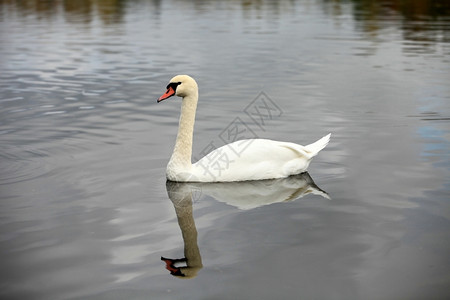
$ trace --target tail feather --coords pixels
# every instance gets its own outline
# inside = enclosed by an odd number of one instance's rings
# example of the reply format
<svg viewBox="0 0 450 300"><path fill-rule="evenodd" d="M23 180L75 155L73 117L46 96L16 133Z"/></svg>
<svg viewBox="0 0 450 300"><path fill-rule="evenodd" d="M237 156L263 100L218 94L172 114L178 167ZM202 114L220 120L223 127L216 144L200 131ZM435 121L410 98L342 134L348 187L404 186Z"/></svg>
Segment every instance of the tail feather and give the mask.
<svg viewBox="0 0 450 300"><path fill-rule="evenodd" d="M327 146L330 140L331 133L323 137L317 141L304 147L305 150L311 154L311 156L313 156L317 155L319 151L320 151Z"/></svg>

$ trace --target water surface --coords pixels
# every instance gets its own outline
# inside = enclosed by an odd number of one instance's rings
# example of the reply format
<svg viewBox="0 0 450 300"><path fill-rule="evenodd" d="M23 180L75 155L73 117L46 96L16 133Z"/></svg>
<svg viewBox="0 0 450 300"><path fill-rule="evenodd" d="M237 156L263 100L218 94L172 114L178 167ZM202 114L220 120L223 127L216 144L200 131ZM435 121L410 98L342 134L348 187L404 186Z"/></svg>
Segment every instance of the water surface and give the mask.
<svg viewBox="0 0 450 300"><path fill-rule="evenodd" d="M269 299L281 298L326 299L447 299L450 280L449 130L450 106L450 10L447 1L335 1L315 0L293 1L82 1L0 1L0 201L1 297L7 299ZM182 72L194 76L201 87L193 153L196 158L227 141L226 129L239 123L249 135L306 144L332 132L332 142L313 160L308 173L298 178L241 185L166 185L165 170L177 131L180 101L174 98L155 104L171 77ZM176 264L167 259L188 258Z"/></svg>

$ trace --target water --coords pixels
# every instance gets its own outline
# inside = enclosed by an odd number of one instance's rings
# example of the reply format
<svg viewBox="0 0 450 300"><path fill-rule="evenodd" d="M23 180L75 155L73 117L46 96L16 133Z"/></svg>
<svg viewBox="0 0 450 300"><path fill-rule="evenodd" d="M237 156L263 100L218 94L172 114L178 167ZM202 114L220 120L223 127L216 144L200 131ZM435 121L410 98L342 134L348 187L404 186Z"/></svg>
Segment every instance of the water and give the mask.
<svg viewBox="0 0 450 300"><path fill-rule="evenodd" d="M0 294L3 299L382 299L447 299L449 294L450 172L449 148L450 90L450 11L447 1L307 1L82 1L0 1L0 95L1 287ZM224 185L166 185L165 169L176 135L180 101L174 98L155 104L171 76L182 73L192 74L201 86L193 152L196 157L224 143L223 133L237 117L255 136L307 144L332 131L332 142L313 160L307 175L282 181ZM276 107L275 114L262 120L247 114L262 100ZM169 259L188 258L174 265ZM169 274L183 272L185 280Z"/></svg>

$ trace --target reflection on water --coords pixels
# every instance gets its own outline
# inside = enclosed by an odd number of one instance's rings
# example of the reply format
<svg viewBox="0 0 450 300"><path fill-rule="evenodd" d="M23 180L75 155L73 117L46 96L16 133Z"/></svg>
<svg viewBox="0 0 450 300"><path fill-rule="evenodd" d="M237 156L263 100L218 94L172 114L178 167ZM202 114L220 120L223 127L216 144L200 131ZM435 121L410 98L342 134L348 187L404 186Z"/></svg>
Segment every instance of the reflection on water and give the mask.
<svg viewBox="0 0 450 300"><path fill-rule="evenodd" d="M335 17L337 22L350 11L357 25L357 29L367 33L368 37L372 38L381 37L383 30L393 27L403 30L405 40L428 42L450 42L448 19L450 15L450 3L445 0L411 0L406 2L399 0L380 1L374 0L353 0L349 1L335 0L321 0L324 11ZM3 15L13 12L23 16L32 15L40 19L47 19L58 18L62 11L66 22L93 24L95 17L99 17L103 26L109 26L118 23L122 23L130 5L150 8L154 15L160 14L164 1L157 0L149 1L140 0L136 1L99 0L69 1L47 1L33 0L27 1L1 0L0 4ZM245 18L258 17L263 17L266 12L270 13L270 18L280 18L285 14L295 13L298 4L305 4L301 1L257 1L247 0L237 1L233 5L216 1L194 0L187 3L175 2L177 8L182 10L186 6L192 6L199 15L218 8L225 10L233 9L235 4L239 4Z"/></svg>
<svg viewBox="0 0 450 300"><path fill-rule="evenodd" d="M197 232L193 216L192 197L192 187L187 183L180 183L168 181L167 180L166 187L169 199L172 201L176 213L179 226L181 230L184 243L184 257L180 259L172 259L161 257L161 258L166 264L166 269L169 270L172 275L184 278L192 278L196 276L198 272L203 266L201 257L197 241ZM176 264L186 263L186 266L181 267Z"/></svg>
<svg viewBox="0 0 450 300"><path fill-rule="evenodd" d="M94 15L99 17L104 25L109 25L122 22L126 1L106 0L94 0L72 1L68 0L58 1L48 0L50 1L43 1L39 0L29 1L1 0L0 4L3 4L2 9L4 13L8 13L13 7L24 17L28 15L33 15L40 19L43 18L48 19L57 18L63 11L63 15L66 20L71 23L91 23L94 19Z"/></svg>
<svg viewBox="0 0 450 300"><path fill-rule="evenodd" d="M448 22L447 22L450 15L450 4L447 0L431 1L426 0L404 1L397 0L389 1L363 0L351 0L352 5L351 9L356 25L357 30L364 32L369 39L383 41L383 34L390 33L391 29L401 30L405 41L419 42L408 47L414 49L421 48L433 52L431 43L438 42L450 42L450 34ZM323 2L329 4L328 11L335 16L344 15L345 7L348 1L325 1Z"/></svg>
<svg viewBox="0 0 450 300"><path fill-rule="evenodd" d="M310 194L318 195L330 200L330 198L327 193L320 189L314 182L307 172L298 175L280 179L241 182L219 183L192 183L191 187L201 191L202 193L210 196L219 201L233 206L243 210L253 209L259 207L275 203L291 201L295 200Z"/></svg>
<svg viewBox="0 0 450 300"><path fill-rule="evenodd" d="M179 259L161 258L166 264L166 268L172 275L184 278L193 278L203 266L201 257L197 241L197 232L193 215L193 194L203 193L212 197L217 200L244 210L254 209L263 206L275 203L288 202L301 198L309 194L319 195L328 199L328 195L316 185L308 173L306 172L301 174L281 179L222 183L183 183L167 181L166 186L168 196L174 206L184 243L184 257ZM180 267L179 264L187 264Z"/></svg>

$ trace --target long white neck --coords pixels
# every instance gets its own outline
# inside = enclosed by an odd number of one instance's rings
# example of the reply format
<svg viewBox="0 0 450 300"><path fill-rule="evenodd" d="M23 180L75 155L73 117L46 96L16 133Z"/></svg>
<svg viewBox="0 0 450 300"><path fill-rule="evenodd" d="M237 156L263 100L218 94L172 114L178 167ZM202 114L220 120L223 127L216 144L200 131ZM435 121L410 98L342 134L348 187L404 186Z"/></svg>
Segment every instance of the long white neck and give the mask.
<svg viewBox="0 0 450 300"><path fill-rule="evenodd" d="M192 165L191 158L192 154L193 134L197 104L198 100L198 92L196 91L189 95L184 97L182 101L181 113L179 123L179 127L175 145L173 153L168 165L168 168L176 169L181 170L189 170Z"/></svg>

